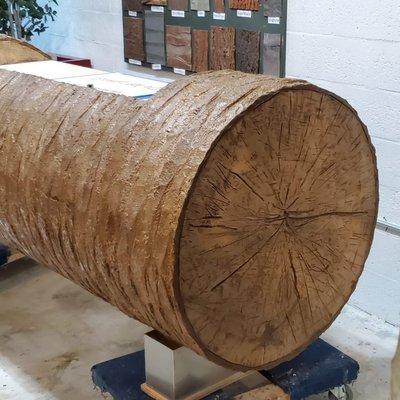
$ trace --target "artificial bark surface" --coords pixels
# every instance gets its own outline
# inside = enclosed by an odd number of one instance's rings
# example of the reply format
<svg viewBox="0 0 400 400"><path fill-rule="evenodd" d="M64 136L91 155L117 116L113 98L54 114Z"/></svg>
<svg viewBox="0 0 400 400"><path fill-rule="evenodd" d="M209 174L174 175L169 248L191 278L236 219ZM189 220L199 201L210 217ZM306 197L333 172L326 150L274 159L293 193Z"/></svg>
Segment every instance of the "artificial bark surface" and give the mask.
<svg viewBox="0 0 400 400"><path fill-rule="evenodd" d="M236 33L236 70L248 73L259 73L260 47L260 32L257 32L245 30L237 30Z"/></svg>
<svg viewBox="0 0 400 400"><path fill-rule="evenodd" d="M176 26L166 25L166 41L167 63L169 67L179 68L187 70L192 70L192 46L191 29L190 27Z"/></svg>
<svg viewBox="0 0 400 400"><path fill-rule="evenodd" d="M25 62L42 61L50 60L50 56L35 47L24 41L15 39L9 36L0 34L0 65L13 64Z"/></svg>
<svg viewBox="0 0 400 400"><path fill-rule="evenodd" d="M205 11L210 11L210 0L191 0L190 2L191 8L192 10Z"/></svg>
<svg viewBox="0 0 400 400"><path fill-rule="evenodd" d="M281 70L281 35L273 33L264 33L263 42L263 73L268 75L275 76L280 76Z"/></svg>
<svg viewBox="0 0 400 400"><path fill-rule="evenodd" d="M264 6L264 15L270 17L282 17L282 0L263 0Z"/></svg>
<svg viewBox="0 0 400 400"><path fill-rule="evenodd" d="M124 17L123 20L124 42L124 57L128 59L133 59L141 61L145 61L144 40L143 23L143 19L132 17Z"/></svg>
<svg viewBox="0 0 400 400"><path fill-rule="evenodd" d="M208 47L209 39L208 39L209 35L207 30L193 29L192 34L193 62L193 71L197 72L201 72L209 70L208 54L209 46Z"/></svg>
<svg viewBox="0 0 400 400"><path fill-rule="evenodd" d="M188 9L188 0L168 0L168 7L170 10L174 10L187 11Z"/></svg>
<svg viewBox="0 0 400 400"><path fill-rule="evenodd" d="M229 0L229 7L232 9L248 10L257 11L259 10L259 0Z"/></svg>
<svg viewBox="0 0 400 400"><path fill-rule="evenodd" d="M212 26L210 30L210 69L212 70L235 69L235 29L230 27L222 27Z"/></svg>
<svg viewBox="0 0 400 400"><path fill-rule="evenodd" d="M239 369L272 366L296 355L330 325L354 289L371 245L377 213L377 176L375 155L366 129L349 105L335 96L306 82L224 71L195 74L173 82L146 102L8 71L0 71L0 236L19 250L116 306L122 311L219 364Z"/></svg>

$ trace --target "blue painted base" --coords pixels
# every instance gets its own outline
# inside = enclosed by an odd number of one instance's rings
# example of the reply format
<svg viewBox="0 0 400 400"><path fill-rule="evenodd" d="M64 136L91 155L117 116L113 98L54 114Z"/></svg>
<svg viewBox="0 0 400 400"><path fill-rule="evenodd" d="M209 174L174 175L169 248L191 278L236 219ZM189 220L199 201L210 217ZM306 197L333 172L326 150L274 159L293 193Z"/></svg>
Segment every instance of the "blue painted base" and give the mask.
<svg viewBox="0 0 400 400"><path fill-rule="evenodd" d="M350 383L357 378L359 367L357 362L319 338L297 357L289 362L284 363L273 369L260 371L265 376L275 384L291 395L291 400L299 400L311 395L325 392L335 387ZM140 386L145 380L144 350L98 364L92 367L92 377L94 384L104 392L109 393L116 400L147 400L151 398L141 391ZM206 397L207 400L227 400L222 390Z"/></svg>

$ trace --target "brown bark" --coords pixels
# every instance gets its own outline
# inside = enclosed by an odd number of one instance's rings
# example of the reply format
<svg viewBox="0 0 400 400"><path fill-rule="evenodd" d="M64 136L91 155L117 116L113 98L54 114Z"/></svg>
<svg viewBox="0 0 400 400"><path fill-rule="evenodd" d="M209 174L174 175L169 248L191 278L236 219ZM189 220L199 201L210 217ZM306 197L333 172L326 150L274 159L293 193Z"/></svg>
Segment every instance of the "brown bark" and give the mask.
<svg viewBox="0 0 400 400"><path fill-rule="evenodd" d="M191 70L192 66L191 27L174 26L168 25L166 27L166 42L167 62L167 66L177 68L181 68L187 70Z"/></svg>
<svg viewBox="0 0 400 400"><path fill-rule="evenodd" d="M143 11L144 8L141 0L123 0L122 5L123 3L123 10L130 11Z"/></svg>
<svg viewBox="0 0 400 400"><path fill-rule="evenodd" d="M168 8L171 10L176 10L187 11L188 9L188 1L190 0L168 0Z"/></svg>
<svg viewBox="0 0 400 400"><path fill-rule="evenodd" d="M249 10L258 11L259 9L259 0L229 0L229 7L232 9Z"/></svg>
<svg viewBox="0 0 400 400"><path fill-rule="evenodd" d="M237 30L236 33L236 70L248 73L259 73L260 48L260 32L256 32L245 30Z"/></svg>
<svg viewBox="0 0 400 400"><path fill-rule="evenodd" d="M224 13L225 11L225 0L213 0L213 11L217 13Z"/></svg>
<svg viewBox="0 0 400 400"><path fill-rule="evenodd" d="M143 19L132 17L123 17L124 43L124 54L125 58L129 59L133 59L143 61L145 60L144 41L144 34Z"/></svg>
<svg viewBox="0 0 400 400"><path fill-rule="evenodd" d="M230 27L220 27L212 26L210 32L210 69L212 70L235 69L235 29Z"/></svg>
<svg viewBox="0 0 400 400"><path fill-rule="evenodd" d="M125 313L151 326L165 335L222 365L243 369L274 365L296 355L330 325L351 294L361 273L371 244L377 212L377 176L375 155L366 128L346 102L306 82L250 75L229 71L194 74L171 83L147 102L7 71L0 71L0 234L19 250L116 306Z"/></svg>
<svg viewBox="0 0 400 400"><path fill-rule="evenodd" d="M0 65L13 64L25 62L42 61L49 60L50 56L41 51L35 47L21 40L18 40L8 36L0 34Z"/></svg>
<svg viewBox="0 0 400 400"><path fill-rule="evenodd" d="M193 62L193 71L197 72L201 72L209 70L208 57L208 48L209 50L208 43L209 39L208 38L208 30L193 29L192 34Z"/></svg>

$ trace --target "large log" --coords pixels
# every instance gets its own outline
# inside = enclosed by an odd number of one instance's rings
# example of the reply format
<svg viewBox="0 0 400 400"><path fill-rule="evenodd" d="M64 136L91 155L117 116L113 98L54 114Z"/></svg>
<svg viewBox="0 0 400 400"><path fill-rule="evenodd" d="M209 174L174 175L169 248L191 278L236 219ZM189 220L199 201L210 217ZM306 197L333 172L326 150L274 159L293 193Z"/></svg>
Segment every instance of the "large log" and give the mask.
<svg viewBox="0 0 400 400"><path fill-rule="evenodd" d="M0 233L10 243L26 254L116 306L122 311L219 364L242 370L274 365L295 356L330 325L354 290L370 248L376 220L378 198L376 160L367 130L354 111L344 100L304 81L272 78L229 71L208 72L183 78L170 84L147 102L50 81L27 75L4 71L0 75Z"/></svg>
<svg viewBox="0 0 400 400"><path fill-rule="evenodd" d="M24 41L15 39L11 37L6 35L0 34L0 65L12 64L25 62L42 61L49 60L50 56L41 51L35 47Z"/></svg>

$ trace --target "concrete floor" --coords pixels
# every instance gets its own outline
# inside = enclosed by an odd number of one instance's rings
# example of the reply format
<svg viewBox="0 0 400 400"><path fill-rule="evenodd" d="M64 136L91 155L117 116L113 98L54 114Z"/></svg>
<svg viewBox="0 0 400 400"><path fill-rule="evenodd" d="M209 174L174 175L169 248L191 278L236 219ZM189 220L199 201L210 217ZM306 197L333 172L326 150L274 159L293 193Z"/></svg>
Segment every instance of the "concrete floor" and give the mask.
<svg viewBox="0 0 400 400"><path fill-rule="evenodd" d="M92 400L104 398L102 394L94 389L90 376L90 367L99 362L141 349L143 335L149 328L127 317L109 305L61 277L27 259L23 259L12 264L5 270L0 271L0 400ZM340 316L322 337L360 362L362 372L353 387L354 400L389 400L390 361L394 353L397 341L397 328L351 307L346 307ZM324 398L320 395L313 400Z"/></svg>

